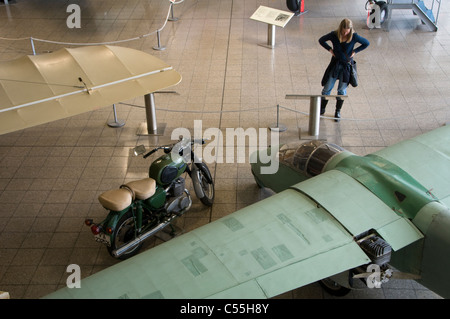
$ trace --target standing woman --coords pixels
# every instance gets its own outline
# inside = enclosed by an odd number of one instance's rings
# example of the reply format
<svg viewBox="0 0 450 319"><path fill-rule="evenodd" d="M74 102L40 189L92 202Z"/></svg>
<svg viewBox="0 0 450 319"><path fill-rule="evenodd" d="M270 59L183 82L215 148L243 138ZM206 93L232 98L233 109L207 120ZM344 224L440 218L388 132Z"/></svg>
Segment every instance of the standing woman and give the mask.
<svg viewBox="0 0 450 319"><path fill-rule="evenodd" d="M347 19L343 19L340 24L337 30L329 33L321 37L319 40L320 45L330 52L332 56L330 63L327 68L322 79L321 83L323 87L322 95L330 95L331 92L337 80L339 80L337 91L338 95L347 95L347 88L350 78L350 63L355 54L367 48L370 44L368 40L354 32L352 20ZM344 102L344 100L338 97L336 102L335 119L338 122L340 118L340 111ZM321 99L321 108L320 115L324 114L328 99ZM360 44L357 48L353 48L357 42ZM333 47L330 46L327 41L331 42Z"/></svg>

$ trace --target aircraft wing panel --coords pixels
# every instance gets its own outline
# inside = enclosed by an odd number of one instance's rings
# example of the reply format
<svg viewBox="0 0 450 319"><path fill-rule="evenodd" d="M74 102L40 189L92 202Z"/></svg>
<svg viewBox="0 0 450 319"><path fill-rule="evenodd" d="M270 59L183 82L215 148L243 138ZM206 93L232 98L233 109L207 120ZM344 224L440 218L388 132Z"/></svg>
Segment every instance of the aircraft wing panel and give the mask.
<svg viewBox="0 0 450 319"><path fill-rule="evenodd" d="M315 200L318 204L322 206L334 216L352 235L356 236L371 229L377 230L380 235L391 245L394 250L398 250L415 241L423 237L420 231L413 225L398 215L369 190L361 184L346 174L337 170L332 170L293 186L292 187L306 194Z"/></svg>
<svg viewBox="0 0 450 319"><path fill-rule="evenodd" d="M190 232L101 271L81 281L81 288L65 288L47 296L51 298L85 298L93 299L97 298L114 299L160 299L169 298L173 299L200 298L216 293L218 289L226 289L238 283L219 261L212 251L194 233Z"/></svg>
<svg viewBox="0 0 450 319"><path fill-rule="evenodd" d="M233 298L237 299L254 298L262 298L273 297L302 286L315 282L320 278L322 279L355 267L355 265L371 262L355 242L349 242L346 244L329 251L326 253L318 254L310 258L283 267L259 277L257 279L244 283L221 292L211 297L212 298L226 299ZM323 274L319 277L318 278L318 274Z"/></svg>
<svg viewBox="0 0 450 319"><path fill-rule="evenodd" d="M252 280L237 285L225 290L211 296L207 297L207 299L264 299L268 297L264 292L261 287L256 280Z"/></svg>
<svg viewBox="0 0 450 319"><path fill-rule="evenodd" d="M402 248L424 237L422 233L406 218L399 218L391 223L382 227L377 229L378 234L388 241L395 252Z"/></svg>
<svg viewBox="0 0 450 319"><path fill-rule="evenodd" d="M64 288L48 296L48 298L220 298L255 298L270 297L295 288L370 262L368 258L354 241L352 235L347 232L334 217L306 196L295 190L289 189L238 211L221 219L180 236L82 280L80 288Z"/></svg>
<svg viewBox="0 0 450 319"><path fill-rule="evenodd" d="M149 54L134 49L111 46L87 46L73 49L63 49L51 53L34 56L25 56L15 60L0 63L0 134L11 132L90 111L109 105L157 91L179 83L182 76L170 66L161 60Z"/></svg>
<svg viewBox="0 0 450 319"><path fill-rule="evenodd" d="M220 220L223 225L212 231L206 227L194 230L211 248L227 268L239 282L244 282L253 277L258 277L272 271L277 268L304 260L318 254L324 253L353 241L352 236L327 212L322 208L318 208L315 203L305 196L293 190L287 190L262 201L254 204Z"/></svg>
<svg viewBox="0 0 450 319"><path fill-rule="evenodd" d="M332 214L353 235L358 235L367 230L379 228L400 218L376 196L362 185L346 174L336 170L331 170L298 184L292 186L311 197ZM353 218L356 214L360 218Z"/></svg>
<svg viewBox="0 0 450 319"><path fill-rule="evenodd" d="M439 199L442 200L450 196L450 126L447 125L414 138L399 143L376 152L374 154L384 158L399 166L429 190Z"/></svg>
<svg viewBox="0 0 450 319"><path fill-rule="evenodd" d="M264 275L257 279L258 284L261 286L267 296L272 297L280 294L311 283L316 282L318 278L323 279L350 269L354 268L358 265L369 263L370 260L353 240L344 245L336 248L325 253L315 255L312 257L279 269Z"/></svg>

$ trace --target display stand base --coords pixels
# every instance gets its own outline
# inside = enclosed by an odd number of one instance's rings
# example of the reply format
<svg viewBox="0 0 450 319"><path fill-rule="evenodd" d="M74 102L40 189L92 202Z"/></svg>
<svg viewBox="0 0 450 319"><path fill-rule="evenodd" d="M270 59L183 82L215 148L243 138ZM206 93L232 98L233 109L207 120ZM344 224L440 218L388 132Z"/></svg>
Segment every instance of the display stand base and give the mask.
<svg viewBox="0 0 450 319"><path fill-rule="evenodd" d="M154 130L153 133L148 131L148 128L147 123L141 123L141 124L138 129L137 134L139 136L160 136L164 135L165 130L166 126L166 123L159 123L157 128L155 132Z"/></svg>

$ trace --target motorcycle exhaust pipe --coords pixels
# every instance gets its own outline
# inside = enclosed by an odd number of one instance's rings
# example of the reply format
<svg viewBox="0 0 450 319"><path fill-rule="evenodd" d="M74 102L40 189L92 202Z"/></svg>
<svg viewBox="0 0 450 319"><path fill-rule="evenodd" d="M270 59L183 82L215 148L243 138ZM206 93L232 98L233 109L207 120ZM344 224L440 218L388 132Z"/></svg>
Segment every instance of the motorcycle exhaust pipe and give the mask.
<svg viewBox="0 0 450 319"><path fill-rule="evenodd" d="M127 251L131 249L139 244L151 236L155 234L166 227L171 221L177 217L176 215L175 215L165 222L159 224L159 225L145 233L137 237L133 240L117 249L112 252L112 254L115 258L119 257Z"/></svg>
<svg viewBox="0 0 450 319"><path fill-rule="evenodd" d="M154 228L143 234L137 237L133 240L117 249L113 251L112 250L112 254L115 258L119 257L127 251L131 249L139 244L151 236L163 229L168 225L176 218L184 214L188 210L189 210L192 204L192 200L191 200L189 192L185 189L188 196L189 203L187 207L183 209L177 214L172 215L169 219L161 223Z"/></svg>

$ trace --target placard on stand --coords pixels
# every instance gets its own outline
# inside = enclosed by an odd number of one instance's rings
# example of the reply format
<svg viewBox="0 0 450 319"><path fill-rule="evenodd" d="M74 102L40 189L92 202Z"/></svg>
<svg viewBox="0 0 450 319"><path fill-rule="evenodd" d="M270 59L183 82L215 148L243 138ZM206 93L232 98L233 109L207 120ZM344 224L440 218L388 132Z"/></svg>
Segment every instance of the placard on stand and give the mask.
<svg viewBox="0 0 450 319"><path fill-rule="evenodd" d="M259 7L250 18L250 19L266 23L268 24L268 34L267 47L271 48L275 48L275 27L280 27L284 28L290 20L294 15L294 13L280 10L264 6L259 6Z"/></svg>

